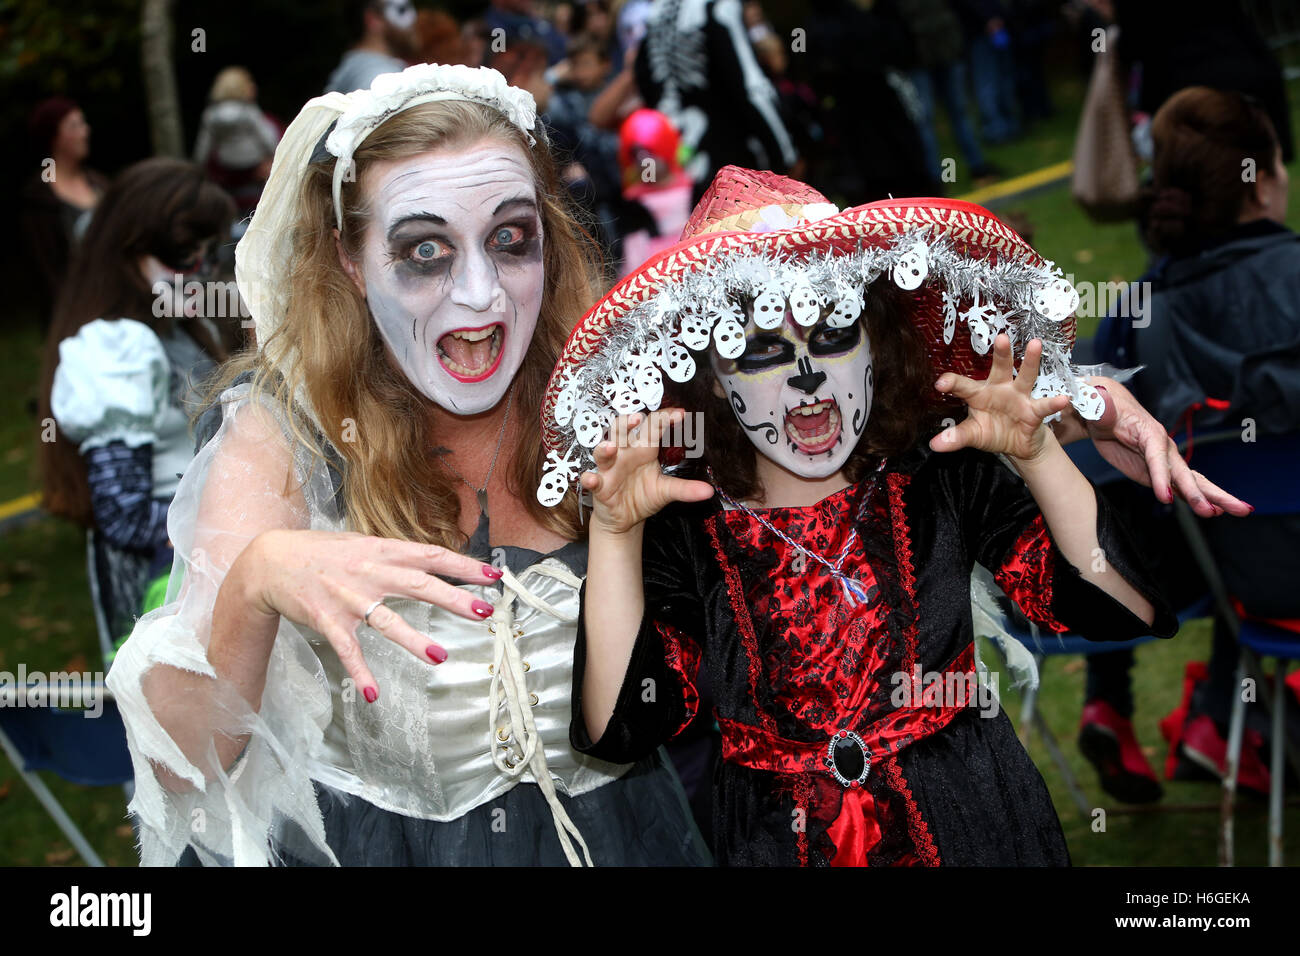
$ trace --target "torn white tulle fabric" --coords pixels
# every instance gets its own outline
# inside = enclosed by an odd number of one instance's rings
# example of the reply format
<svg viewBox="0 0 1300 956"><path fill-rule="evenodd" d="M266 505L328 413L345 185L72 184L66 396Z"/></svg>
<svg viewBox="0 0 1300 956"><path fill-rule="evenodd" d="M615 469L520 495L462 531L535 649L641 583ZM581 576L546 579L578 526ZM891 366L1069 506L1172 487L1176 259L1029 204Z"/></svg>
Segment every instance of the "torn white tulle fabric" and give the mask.
<svg viewBox="0 0 1300 956"><path fill-rule="evenodd" d="M222 395L223 423L183 476L169 515L169 532L177 555L164 606L143 616L117 657L108 679L123 715L137 782L130 809L139 822L142 864L173 866L190 845L205 864L270 864L285 846L303 863L335 863L314 791L317 782L404 816L436 821L454 820L522 783L537 783L551 807L557 831L571 863L591 859L556 794L577 795L609 783L629 769L577 754L569 744L572 666L581 577L551 557L507 575L501 594L485 585L461 585L497 608L489 621L468 621L427 603L390 599L385 602L416 629L443 644L450 658L436 669L362 624L356 634L380 689L379 701L368 705L348 678L331 646L317 632L280 619L259 712L209 665L207 649L216 594L234 559L259 532L275 528L347 531L325 463L291 441L288 421L243 384ZM232 767L219 766L212 743L215 734L249 741Z"/></svg>
<svg viewBox="0 0 1300 956"><path fill-rule="evenodd" d="M227 393L222 428L194 459L180 483L169 514L169 532L176 556L164 606L143 616L116 657L108 679L124 719L137 782L130 809L139 822L142 865L174 865L189 845L206 865L270 863L272 830L284 819L297 822L323 862L336 862L327 844L311 781L310 760L323 756L322 743L332 708L325 672L303 633L282 621L271 656L261 711L256 713L232 686L218 679L206 656L213 606L221 584L235 558L259 532L272 528L342 528L331 503L333 489L323 466L313 468L306 455L293 456L282 437L282 424L268 407L247 402L247 385ZM250 735L248 745L230 773L216 761L213 734ZM155 767L185 783L164 788ZM302 490L286 497L283 493L290 477Z"/></svg>
<svg viewBox="0 0 1300 956"><path fill-rule="evenodd" d="M1039 685L1038 669L1032 652L1009 631L1005 612L999 598L1003 594L991 573L981 565L975 564L971 579L972 618L975 636L991 640L1000 652L1011 675L1013 689L1028 692L1035 692ZM982 674L987 669L978 658L978 642L976 642L977 665Z"/></svg>

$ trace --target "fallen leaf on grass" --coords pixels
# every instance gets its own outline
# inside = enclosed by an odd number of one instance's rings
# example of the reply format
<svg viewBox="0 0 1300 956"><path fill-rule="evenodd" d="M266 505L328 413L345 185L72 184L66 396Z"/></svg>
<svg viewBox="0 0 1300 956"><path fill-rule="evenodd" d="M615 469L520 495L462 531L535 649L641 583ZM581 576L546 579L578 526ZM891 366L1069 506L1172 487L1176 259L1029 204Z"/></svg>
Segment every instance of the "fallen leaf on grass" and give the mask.
<svg viewBox="0 0 1300 956"><path fill-rule="evenodd" d="M68 863L76 857L76 852L73 848L69 847L65 849L51 851L45 854L45 863L48 865L56 865Z"/></svg>

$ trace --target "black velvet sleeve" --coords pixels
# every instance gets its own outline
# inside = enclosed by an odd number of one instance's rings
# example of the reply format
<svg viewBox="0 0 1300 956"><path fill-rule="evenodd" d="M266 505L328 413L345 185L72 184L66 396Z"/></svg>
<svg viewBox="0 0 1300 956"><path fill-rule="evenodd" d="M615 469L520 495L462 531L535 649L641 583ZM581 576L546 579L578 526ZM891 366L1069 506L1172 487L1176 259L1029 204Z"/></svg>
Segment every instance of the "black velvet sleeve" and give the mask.
<svg viewBox="0 0 1300 956"><path fill-rule="evenodd" d="M642 759L679 732L692 719L699 702L695 685L702 651L702 633L705 617L693 570L690 520L671 508L647 522L643 547L644 613L612 717L599 741L591 742L583 715L583 684L586 654L586 582L581 593L582 601L577 628L573 677L571 742L576 750L610 762L627 763Z"/></svg>
<svg viewBox="0 0 1300 956"><path fill-rule="evenodd" d="M1023 480L993 456L976 452L958 452L963 458L957 467L944 468L948 494L959 504L963 533L970 555L992 573L1004 590L1030 618L1057 631L1065 630L1095 641L1126 641L1150 634L1164 638L1172 637L1178 626L1177 619L1136 550L1129 535L1103 496L1089 483L1097 508L1097 537L1101 552L1095 559L1104 562L1108 571L1118 574L1154 605L1155 617L1150 626L1099 587L1087 581L1053 543L1039 509Z"/></svg>

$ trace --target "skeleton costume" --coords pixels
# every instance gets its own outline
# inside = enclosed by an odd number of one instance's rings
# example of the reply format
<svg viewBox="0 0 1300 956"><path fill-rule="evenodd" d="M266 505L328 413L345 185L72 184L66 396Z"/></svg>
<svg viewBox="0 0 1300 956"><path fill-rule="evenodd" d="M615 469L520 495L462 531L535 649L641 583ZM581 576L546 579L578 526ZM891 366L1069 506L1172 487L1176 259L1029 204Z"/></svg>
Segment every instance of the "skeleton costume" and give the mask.
<svg viewBox="0 0 1300 956"><path fill-rule="evenodd" d="M218 678L207 656L214 601L232 562L258 531L268 528L349 531L341 488L349 477L342 457L321 434L306 394L297 395L296 422L245 380L226 391L209 415L209 437L181 481L167 522L177 559L165 605L141 618L108 677L124 718L136 773L136 792L130 808L139 823L143 864L169 866L183 857L206 864L695 864L709 861L675 778L657 757L614 763L578 753L568 743L573 645L586 546L578 541L546 555L511 546L490 547L485 513L467 551L503 570L498 586L464 585L496 606L488 620L470 621L428 604L390 598L386 603L415 628L447 648L448 660L433 668L361 623L357 638L384 693L367 704L322 636L281 616L259 711L253 711L232 685ZM424 65L378 79L369 91L322 96L307 103L280 144L263 200L237 252L237 275L263 343L285 316L301 177L323 149L336 158L335 195L356 146L388 117L412 105L451 98L492 106L526 132L536 125L532 98L489 69ZM214 732L250 736L245 750L229 768L203 753ZM179 793L161 786L155 766L192 785ZM314 437L319 456L294 437L305 432ZM285 472L301 487L286 497Z"/></svg>
<svg viewBox="0 0 1300 956"><path fill-rule="evenodd" d="M977 562L1041 626L1107 640L1173 634L1177 624L1100 498L1097 535L1110 566L1153 602L1157 616L1151 627L1081 576L1059 552L1022 480L994 456L971 450L935 455L923 443L813 506L752 509L719 491L706 502L670 505L646 522L643 555L645 611L611 721L598 742L588 739L581 710L587 634L581 617L575 658L572 739L578 750L614 762L637 758L672 737L696 715L701 680L712 689L723 757L714 777L714 851L718 863L737 865L1048 865L1069 863L1068 853L1048 792L1003 711L990 704L978 678L969 583ZM1100 415L1099 403L1069 364L1075 291L1012 232L978 206L941 200L893 200L839 212L812 189L782 177L728 167L715 181L688 223L682 242L615 287L576 328L551 382L543 419L554 465L538 496L557 501L613 415L659 407L663 375L682 381L716 353L758 373L747 386L719 377L745 434L761 453L803 476L834 474L871 417L891 412L871 405L875 370L864 330L853 332L873 282L892 283L913 296L910 319L921 327L934 368L986 376L993 333L1009 331L1018 357L1033 336L1046 342L1038 395L1068 392L1085 417ZM640 692L645 685L660 688L652 702Z"/></svg>

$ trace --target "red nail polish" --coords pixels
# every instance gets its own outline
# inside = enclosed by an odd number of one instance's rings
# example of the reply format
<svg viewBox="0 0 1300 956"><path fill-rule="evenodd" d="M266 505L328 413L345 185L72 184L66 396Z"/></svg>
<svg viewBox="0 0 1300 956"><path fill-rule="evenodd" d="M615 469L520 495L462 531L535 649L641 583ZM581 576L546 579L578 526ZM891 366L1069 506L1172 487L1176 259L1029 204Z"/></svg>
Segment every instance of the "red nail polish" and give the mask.
<svg viewBox="0 0 1300 956"><path fill-rule="evenodd" d="M498 580L503 576L502 571L490 565L482 565L482 572L485 577L494 580Z"/></svg>
<svg viewBox="0 0 1300 956"><path fill-rule="evenodd" d="M1254 513L1256 509L1255 506L1251 505L1246 505L1249 509L1250 513Z"/></svg>
<svg viewBox="0 0 1300 956"><path fill-rule="evenodd" d="M480 600L472 602L471 609L473 613L483 618L487 618L493 613L494 609L490 604Z"/></svg>
<svg viewBox="0 0 1300 956"><path fill-rule="evenodd" d="M426 654L437 664L443 663L447 658L447 652L442 648L435 644L431 644L426 647Z"/></svg>
<svg viewBox="0 0 1300 956"><path fill-rule="evenodd" d="M1166 503L1172 504L1174 499L1172 488L1167 485L1165 493L1165 499Z"/></svg>
<svg viewBox="0 0 1300 956"><path fill-rule="evenodd" d="M378 693L375 687L366 687L363 691L363 695L368 703L374 703L377 699Z"/></svg>

